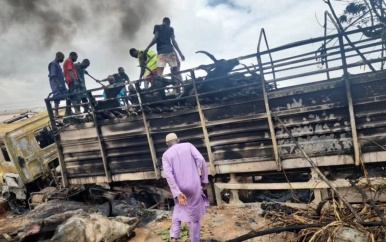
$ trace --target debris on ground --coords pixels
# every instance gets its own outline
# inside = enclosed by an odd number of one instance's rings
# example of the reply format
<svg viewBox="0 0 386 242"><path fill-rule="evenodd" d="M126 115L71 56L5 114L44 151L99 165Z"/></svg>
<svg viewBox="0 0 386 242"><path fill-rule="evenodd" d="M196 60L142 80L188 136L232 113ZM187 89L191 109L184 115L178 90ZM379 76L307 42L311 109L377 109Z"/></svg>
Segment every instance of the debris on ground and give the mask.
<svg viewBox="0 0 386 242"><path fill-rule="evenodd" d="M84 212L71 217L62 224L58 226L51 240L57 242L74 242L72 241L85 242L91 241L100 242L113 242L118 240L123 241L127 241L132 234L134 229L139 224L139 219L135 217L134 218L130 217L120 216L113 218L108 218L102 215L94 213L90 215Z"/></svg>
<svg viewBox="0 0 386 242"><path fill-rule="evenodd" d="M101 188L93 188L70 198L75 201L63 200L50 200L42 199L35 203L32 210L22 215L14 215L10 211L1 213L0 220L0 241L55 241L60 242L75 241L101 241L138 242L147 241L162 242L169 241L169 230L171 225L172 211L173 204L161 204L168 196L166 192L156 193L152 190L136 192L105 190ZM321 201L317 207L310 206L305 209L291 207L279 202L265 202L258 204L246 204L238 206L215 206L207 208L207 213L201 221L201 241L257 241L294 242L307 241L311 242L334 241L342 242L346 241L364 242L386 241L386 235L384 214L386 210L386 205L379 202L374 194L379 194L383 192L386 186L386 178L362 178L355 181L350 181L352 188L358 191L363 197L362 203L350 205L361 219L359 221L339 197L331 193L329 197ZM189 236L186 223L181 230L180 241L188 241ZM2 203L4 210L8 207L6 203ZM152 208L171 209L168 211Z"/></svg>
<svg viewBox="0 0 386 242"><path fill-rule="evenodd" d="M119 238L128 239L141 220L142 224L151 221L156 218L157 212L137 207L128 204L123 201L118 201L108 202L101 204L86 204L82 202L54 200L50 200L37 206L35 209L23 215L16 215L8 213L1 221L0 232L1 237L7 241L44 241L52 239L55 241L76 241L69 239L73 236L78 236L83 235L84 241L115 241Z"/></svg>
<svg viewBox="0 0 386 242"><path fill-rule="evenodd" d="M257 203L252 205L238 206L212 206L207 208L207 212L201 220L201 241L208 242L225 241L237 237L254 230L263 229L266 223L265 218L261 216L262 211ZM169 231L171 224L171 211L166 211L155 220L142 227L136 228L136 236L131 239L130 242L163 242L168 241ZM274 234L256 238L250 241L263 242L269 242L273 241L278 242L285 242L293 236L289 233L282 233L280 234ZM185 235L184 231L183 226L179 242L189 238L187 230Z"/></svg>
<svg viewBox="0 0 386 242"><path fill-rule="evenodd" d="M286 240L289 242L296 242L305 241L312 242L337 241L342 242L353 241L357 242L382 241L386 241L386 229L381 221L381 219L368 203L358 204L353 204L352 206L362 219L362 221L358 221L347 207L339 199L333 198L329 202L328 207L324 209L320 215L316 214L315 209L310 207L309 209L294 209L281 204L263 204L262 207L267 209L262 213L266 221L266 226L257 230L253 230L246 234L227 241L242 241L258 237L264 235L285 232L290 232L294 234L294 238ZM386 210L386 204L377 207L384 213Z"/></svg>

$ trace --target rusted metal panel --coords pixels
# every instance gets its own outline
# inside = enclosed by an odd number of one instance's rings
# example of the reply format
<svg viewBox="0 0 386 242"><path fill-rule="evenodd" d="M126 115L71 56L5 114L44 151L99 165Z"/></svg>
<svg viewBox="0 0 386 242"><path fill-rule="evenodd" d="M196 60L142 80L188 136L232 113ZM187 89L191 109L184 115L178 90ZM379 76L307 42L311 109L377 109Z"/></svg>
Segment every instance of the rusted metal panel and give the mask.
<svg viewBox="0 0 386 242"><path fill-rule="evenodd" d="M276 91L271 91L271 108L276 115L280 116L307 153L314 156L344 157L353 153L350 122L344 82L336 79L332 85L330 81L302 86L301 91L298 86L279 89L280 95L274 95ZM251 164L242 162L249 159L257 162L255 167L271 167L263 164L274 161L274 155L264 108L261 96L251 96L219 104L213 104L201 105L207 127L216 172L223 173L234 171L241 172L256 171ZM141 118L133 120L103 121L101 128L106 147L106 152L113 175L130 172L151 171L153 166L145 130ZM368 98L382 96L384 86L378 76L372 75L374 82L360 77L353 76L353 83L352 90L358 126L359 138L364 151L379 151L380 147L369 141L362 140L361 136L370 138L385 145L383 124L386 117L386 113L382 112L382 101L373 103ZM164 138L168 132L178 132L181 140L192 142L207 158L208 155L198 113L186 109L163 115L157 114L146 114L149 123L157 158L160 164L162 154L166 149ZM93 176L103 171L100 161L101 157L95 154L97 147L94 128L86 123L80 130L70 126L61 134L63 149L70 177ZM286 167L307 167L306 163L300 163L295 159L301 157L295 146L279 126L274 122L279 153ZM362 90L372 90L371 95L366 94ZM351 161L347 159L338 164L346 164ZM290 161L298 163L288 165Z"/></svg>
<svg viewBox="0 0 386 242"><path fill-rule="evenodd" d="M355 99L353 100L355 109L355 117L357 126L359 143L361 147L362 152L378 151L383 149L386 144L385 134L386 130L386 115L385 111L386 97L386 88L385 81L386 77L384 75L383 79L378 80L374 74L375 80L367 79L365 83L356 83L352 84L352 92Z"/></svg>
<svg viewBox="0 0 386 242"><path fill-rule="evenodd" d="M265 80L265 76L262 64L262 61L260 53L260 46L263 35L265 37L265 41L268 48L268 45L264 29L262 29L260 35L258 44L257 49L257 60L259 68L260 75L264 101L265 109L267 117L268 124L270 137L272 144L273 151L277 168L278 171L281 170L281 159L279 155L278 144L275 133L274 126L272 120L270 104L267 93L267 84ZM276 79L275 74L273 69L273 78ZM270 52L269 55L271 59L271 64L272 62L272 58ZM274 83L275 87L277 87L276 80Z"/></svg>
<svg viewBox="0 0 386 242"><path fill-rule="evenodd" d="M101 127L100 127L96 118L95 111L95 107L93 103L91 103L91 108L92 116L94 121L94 125L96 132L97 140L99 145L100 151L100 155L102 159L103 166L105 174L106 177L108 182L112 182L110 165L107 160L107 157L105 147L105 142L102 136L102 134ZM90 93L88 93L88 97L90 101L92 98Z"/></svg>
<svg viewBox="0 0 386 242"><path fill-rule="evenodd" d="M346 56L344 46L343 40L343 36L341 35L345 35L342 29L340 27L338 32L343 34L339 35L338 40L339 39L342 64L343 68L343 79L345 83L347 99L350 122L352 139L352 142L354 150L354 158L356 166L360 165L361 152L359 147L357 131L354 111L353 102L353 98L351 90L351 85L349 80L349 76L347 68ZM375 73L375 69L369 64L370 69L372 69ZM350 40L347 38L346 36L347 40ZM361 53L358 54L362 55Z"/></svg>
<svg viewBox="0 0 386 242"><path fill-rule="evenodd" d="M353 152L350 120L344 82L341 78L335 80L285 88L270 92L270 107L276 115L280 116L307 154L318 158L321 165L345 165L353 163L353 159L348 159ZM247 172L275 169L270 163L275 161L263 100L256 95L226 102L201 105L208 133L216 173ZM132 120L124 119L103 121L101 129L112 174L127 174L152 170L153 166L145 130L141 117ZM383 106L384 101L370 98L383 96L385 86L381 75L371 75L367 78L363 75L353 75L352 82L353 102L355 106L357 127L360 142L363 147L363 152L382 150L373 142L386 145L384 137L386 129L384 120L386 116ZM99 173L103 174L103 167L99 165L101 157L97 153L97 142L92 126L86 123L81 129L69 127L61 134L63 150L69 175L78 178L95 176ZM163 115L157 114L147 114L157 159L159 164L163 153L166 149L164 138L168 132L177 132L181 140L193 143L208 158L207 146L205 145L199 113L189 110L182 110ZM274 122L275 134L284 169L292 169L308 167L307 162L301 162L301 154L276 122Z"/></svg>
<svg viewBox="0 0 386 242"><path fill-rule="evenodd" d="M53 137L55 141L56 149L58 155L58 159L60 168L60 171L62 179L62 185L63 187L67 187L69 185L68 182L68 176L65 164L64 163L64 159L63 154L60 143L60 138L58 135L54 135L54 137ZM47 100L45 100L47 110L52 129L54 132L58 132L58 128L54 119L53 108L52 110L51 102Z"/></svg>
<svg viewBox="0 0 386 242"><path fill-rule="evenodd" d="M180 111L171 113L167 113L163 115L155 114L150 114L146 116L149 122L155 149L159 165L161 164L161 160L163 152L168 148L165 142L165 138L168 133L173 132L177 133L180 141L183 142L189 142L196 146L197 148L203 155L206 160L209 160L207 147L206 147L199 114L196 110L180 110Z"/></svg>
<svg viewBox="0 0 386 242"><path fill-rule="evenodd" d="M210 174L215 175L215 171L213 163L213 155L210 141L207 128L205 119L201 106L196 85L196 80L195 75L193 71L191 71L192 78L193 82L193 88L196 101L197 109L200 117L200 121L204 138L205 144L207 151L208 161L209 159Z"/></svg>
<svg viewBox="0 0 386 242"><path fill-rule="evenodd" d="M29 183L48 172L50 163L57 158L56 147L53 140L50 140L48 144L43 144L46 140L41 139L39 144L37 138L38 133L44 134L48 134L47 123L48 125L49 120L47 112L42 112L38 113L31 113L22 119L18 119L10 123L0 123L0 146L2 146L6 149L10 159L9 161L5 161L3 154L1 155L0 162L0 169L4 172L14 173L19 174L24 184Z"/></svg>
<svg viewBox="0 0 386 242"><path fill-rule="evenodd" d="M154 147L154 143L150 132L149 122L146 121L146 118L144 113L143 112L143 117L144 127L146 132L147 140L149 147L152 161L153 165L154 173L155 173L157 178L160 178L159 171L157 165L157 161L156 152Z"/></svg>

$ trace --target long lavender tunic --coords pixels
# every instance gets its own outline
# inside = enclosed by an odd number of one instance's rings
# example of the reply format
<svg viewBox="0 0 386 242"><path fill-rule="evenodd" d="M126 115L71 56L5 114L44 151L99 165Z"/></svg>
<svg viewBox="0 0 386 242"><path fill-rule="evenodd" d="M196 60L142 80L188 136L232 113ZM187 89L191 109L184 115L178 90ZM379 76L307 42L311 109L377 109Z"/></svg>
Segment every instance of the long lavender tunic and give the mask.
<svg viewBox="0 0 386 242"><path fill-rule="evenodd" d="M164 172L175 201L175 205L172 219L177 221L190 222L195 222L200 220L205 213L205 208L208 204L207 200L201 188L201 183L208 183L208 172L205 160L198 150L190 143L181 143L171 146L163 155L162 160ZM181 193L185 194L187 198L187 205L185 206L179 204L176 198ZM201 170L201 178L200 178L197 167Z"/></svg>

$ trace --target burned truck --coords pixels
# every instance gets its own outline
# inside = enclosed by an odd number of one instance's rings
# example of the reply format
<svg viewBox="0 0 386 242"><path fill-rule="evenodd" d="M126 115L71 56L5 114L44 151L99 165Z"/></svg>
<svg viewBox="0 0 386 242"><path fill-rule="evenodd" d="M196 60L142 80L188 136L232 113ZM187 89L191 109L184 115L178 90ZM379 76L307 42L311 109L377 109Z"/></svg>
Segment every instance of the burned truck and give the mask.
<svg viewBox="0 0 386 242"><path fill-rule="evenodd" d="M51 174L59 164L57 158L58 156L54 138L49 129L49 117L46 111L40 112L26 111L0 123L0 173L1 177L0 184L2 193L2 197L8 199L11 207L17 208L16 201L26 202L28 192L40 190L51 183Z"/></svg>
<svg viewBox="0 0 386 242"><path fill-rule="evenodd" d="M306 194L300 201L307 203L320 201L328 195L328 186L318 175L304 157L303 151L311 158L328 178L340 189L347 189L351 186L344 176L355 176L366 168L372 176L384 176L386 118L384 108L386 97L386 73L383 69L386 59L382 55L384 40L373 38L360 39L361 29L302 41L270 49L260 50L265 32L261 32L257 53L228 60L218 60L207 52L199 52L207 55L214 62L181 72L186 79L181 86L173 85L173 79L153 77L152 86L146 90L140 90L140 80L106 88L122 88L129 85L130 95L118 98L112 97L103 100L97 96L99 89L87 90L89 114L76 114L65 117L54 118L51 103L54 99L45 99L58 150L63 186L100 183L119 184L137 184L141 181L153 182L163 177L161 162L162 153L166 150L164 138L168 132L176 132L182 142L190 142L197 147L206 159L210 171L213 197L218 204L262 201L260 200L294 201L288 194L290 190ZM343 34L356 41L343 42ZM315 50L315 46L322 46L323 51Z"/></svg>

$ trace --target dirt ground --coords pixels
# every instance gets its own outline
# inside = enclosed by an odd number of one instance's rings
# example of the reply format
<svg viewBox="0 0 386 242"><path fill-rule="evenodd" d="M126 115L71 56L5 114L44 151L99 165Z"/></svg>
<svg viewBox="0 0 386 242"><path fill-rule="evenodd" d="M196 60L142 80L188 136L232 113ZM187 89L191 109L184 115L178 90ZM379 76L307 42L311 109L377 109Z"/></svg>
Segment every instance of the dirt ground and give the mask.
<svg viewBox="0 0 386 242"><path fill-rule="evenodd" d="M202 241L209 241L213 240L218 241L225 241L242 235L254 230L264 229L268 222L260 215L262 211L259 206L248 205L239 207L231 206L213 206L207 208L207 212L201 221L201 237ZM163 211L158 210L159 215L157 219L140 228L135 228L136 236L128 240L131 242L163 242L160 232L168 233L167 232L171 225L171 212ZM25 216L20 216L10 213L0 215L0 233L2 234L17 230L20 226L26 224ZM290 241L291 234L273 234L248 240L248 241L265 242L285 242ZM185 237L178 241L187 241Z"/></svg>
<svg viewBox="0 0 386 242"><path fill-rule="evenodd" d="M240 236L249 232L252 230L256 230L262 228L266 225L266 221L260 215L262 210L258 207L248 206L243 207L223 206L218 207L211 207L207 208L207 213L201 221L201 239L204 241L209 241L212 239L219 241L225 241ZM167 216L164 216L152 222L141 228L135 229L136 236L129 241L132 242L143 242L147 241L156 242L163 242L162 237L158 234L162 231L169 229L171 225L171 215ZM266 242L285 242L290 240L289 234L279 234L278 235L274 235L259 237L247 241Z"/></svg>

